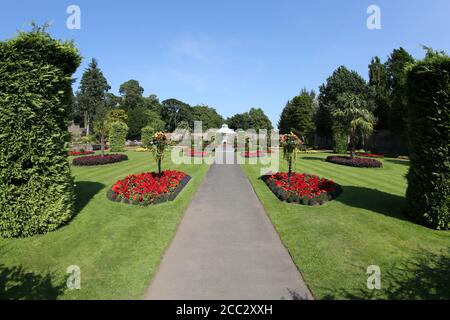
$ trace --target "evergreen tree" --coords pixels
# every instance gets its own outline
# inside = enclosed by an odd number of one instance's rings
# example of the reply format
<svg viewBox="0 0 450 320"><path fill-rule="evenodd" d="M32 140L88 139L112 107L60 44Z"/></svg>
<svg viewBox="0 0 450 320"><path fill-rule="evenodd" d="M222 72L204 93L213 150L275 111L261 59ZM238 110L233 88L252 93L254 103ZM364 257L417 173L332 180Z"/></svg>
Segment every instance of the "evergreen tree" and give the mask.
<svg viewBox="0 0 450 320"><path fill-rule="evenodd" d="M389 83L388 71L385 64L381 63L380 58L376 56L372 60L369 66L369 91L370 97L374 104L374 108L373 112L378 121L376 128L380 130L388 128L389 122L390 103L391 95Z"/></svg>
<svg viewBox="0 0 450 320"><path fill-rule="evenodd" d="M110 87L107 81L99 67L96 59L92 59L92 60L88 67L83 74L80 83L79 91L77 93L77 100L80 111L83 112L84 118L84 124L88 135L90 134L91 124L93 118L94 118L96 111L104 106L106 98L106 93L109 91Z"/></svg>

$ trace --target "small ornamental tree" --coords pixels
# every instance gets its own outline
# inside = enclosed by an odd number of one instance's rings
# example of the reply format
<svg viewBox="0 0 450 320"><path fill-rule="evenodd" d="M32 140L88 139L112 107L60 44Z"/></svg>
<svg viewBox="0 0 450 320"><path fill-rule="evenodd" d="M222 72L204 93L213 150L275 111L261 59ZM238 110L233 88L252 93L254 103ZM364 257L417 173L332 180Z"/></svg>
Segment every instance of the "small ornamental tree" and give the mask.
<svg viewBox="0 0 450 320"><path fill-rule="evenodd" d="M111 152L119 152L124 151L125 144L128 131L128 127L125 123L116 121L118 122L112 122L109 132L109 139Z"/></svg>
<svg viewBox="0 0 450 320"><path fill-rule="evenodd" d="M36 29L28 33L22 32L16 38L0 43L0 237L26 237L54 230L71 219L74 213L74 183L67 158L66 143L70 142L70 135L67 129L67 122L71 113L72 83L72 76L82 60L77 50L71 42L64 43L53 39L42 30Z"/></svg>
<svg viewBox="0 0 450 320"><path fill-rule="evenodd" d="M161 175L162 173L161 164L164 157L164 153L166 148L168 144L168 141L166 135L162 132L158 132L154 134L152 142L152 149L151 147L156 163L157 161L158 170L158 174Z"/></svg>
<svg viewBox="0 0 450 320"><path fill-rule="evenodd" d="M450 57L440 54L429 54L426 59L418 63L408 71L407 80L408 110L408 125L410 168L407 177L408 181L407 198L407 213L417 221L432 228L439 229L448 229L450 220Z"/></svg>
<svg viewBox="0 0 450 320"><path fill-rule="evenodd" d="M281 144L283 148L283 154L284 158L288 163L288 173L289 181L292 174L292 167L293 163L296 159L297 151L301 146L302 142L295 134L291 132L290 134L283 136L282 141L281 139Z"/></svg>
<svg viewBox="0 0 450 320"><path fill-rule="evenodd" d="M141 138L142 146L145 148L149 148L153 140L153 139L155 132L154 128L147 126L148 127L144 127L141 131Z"/></svg>

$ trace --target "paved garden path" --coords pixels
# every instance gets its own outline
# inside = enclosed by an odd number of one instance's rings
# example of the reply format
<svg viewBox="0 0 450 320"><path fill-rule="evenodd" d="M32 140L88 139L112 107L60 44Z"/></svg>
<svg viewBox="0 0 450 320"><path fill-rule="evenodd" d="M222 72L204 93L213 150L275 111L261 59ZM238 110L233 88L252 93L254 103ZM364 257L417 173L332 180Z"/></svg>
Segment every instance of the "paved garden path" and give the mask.
<svg viewBox="0 0 450 320"><path fill-rule="evenodd" d="M297 269L266 214L263 207L239 165L221 165L213 164L210 169L202 185L188 208L176 234L164 257L158 270L146 294L144 299L207 299L227 299L312 299L312 296Z"/></svg>

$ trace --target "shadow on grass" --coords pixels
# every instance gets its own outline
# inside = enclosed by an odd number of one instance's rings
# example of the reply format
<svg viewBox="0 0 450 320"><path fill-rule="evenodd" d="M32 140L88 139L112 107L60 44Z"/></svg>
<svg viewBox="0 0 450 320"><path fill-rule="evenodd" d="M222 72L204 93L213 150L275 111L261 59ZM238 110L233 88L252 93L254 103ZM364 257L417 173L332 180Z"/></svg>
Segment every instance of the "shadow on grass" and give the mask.
<svg viewBox="0 0 450 320"><path fill-rule="evenodd" d="M410 165L410 161L406 160L392 159L385 159L386 162L397 164L408 166Z"/></svg>
<svg viewBox="0 0 450 320"><path fill-rule="evenodd" d="M75 213L74 218L89 202L89 201L106 186L98 182L86 181L76 181L75 192L76 197L75 206Z"/></svg>
<svg viewBox="0 0 450 320"><path fill-rule="evenodd" d="M366 287L362 289L357 289L353 291L340 289L327 289L328 293L322 298L329 300L338 298L341 299L377 299L400 300L435 300L450 299L450 250L438 254L428 251L417 253L416 257L398 266L394 266L388 270L381 269L381 290L370 290ZM362 278L364 285L368 279Z"/></svg>
<svg viewBox="0 0 450 320"><path fill-rule="evenodd" d="M306 156L304 157L300 157L300 160L311 160L315 161L326 162L325 159L326 158L314 157Z"/></svg>
<svg viewBox="0 0 450 320"><path fill-rule="evenodd" d="M379 190L356 186L342 186L344 191L342 195L341 195L335 200L347 205L376 212L390 217L394 217L402 220L411 221L404 213L404 210L406 201L405 197L400 196L387 193Z"/></svg>
<svg viewBox="0 0 450 320"><path fill-rule="evenodd" d="M0 264L0 300L54 300L64 292L64 284L55 285L52 280L52 275L50 274L41 275L30 272L27 272L20 266L7 267Z"/></svg>

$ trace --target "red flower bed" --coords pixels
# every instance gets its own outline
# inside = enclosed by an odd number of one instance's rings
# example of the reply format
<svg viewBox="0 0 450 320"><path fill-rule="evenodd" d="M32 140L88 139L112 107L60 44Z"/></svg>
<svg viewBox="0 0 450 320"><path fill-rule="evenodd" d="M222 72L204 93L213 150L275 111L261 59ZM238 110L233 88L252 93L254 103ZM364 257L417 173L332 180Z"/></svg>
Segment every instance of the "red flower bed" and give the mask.
<svg viewBox="0 0 450 320"><path fill-rule="evenodd" d="M328 201L336 198L342 191L341 187L332 181L314 175L306 174L292 173L290 180L289 181L288 173L279 173L271 175L265 176L262 178L275 195L281 200L293 203L297 203L305 205L321 205Z"/></svg>
<svg viewBox="0 0 450 320"><path fill-rule="evenodd" d="M93 151L70 151L69 154L69 156L74 156L91 155L96 153Z"/></svg>
<svg viewBox="0 0 450 320"><path fill-rule="evenodd" d="M107 196L110 200L123 202L126 203L145 206L173 200L191 178L188 175L182 172L176 171L163 171L160 176L158 173L152 172L130 175L116 182L109 191Z"/></svg>
<svg viewBox="0 0 450 320"><path fill-rule="evenodd" d="M119 162L123 161L128 160L128 156L125 154L109 154L102 157L101 155L89 156L85 156L73 159L73 165L78 166L91 166L102 165Z"/></svg>
<svg viewBox="0 0 450 320"><path fill-rule="evenodd" d="M325 161L330 162L336 164L350 166L356 167L373 168L380 168L383 166L381 162L377 160L373 159L361 158L353 158L345 156L329 156Z"/></svg>
<svg viewBox="0 0 450 320"><path fill-rule="evenodd" d="M259 151L252 151L254 152L248 151L242 152L241 155L242 157L249 158L259 157L264 156L268 153L271 153L271 151L269 152L261 150L257 150Z"/></svg>
<svg viewBox="0 0 450 320"><path fill-rule="evenodd" d="M384 155L373 154L367 153L355 153L359 156L363 157L378 158L384 158Z"/></svg>
<svg viewBox="0 0 450 320"><path fill-rule="evenodd" d="M198 151L191 149L189 150L185 150L184 154L187 156L194 157L204 157L208 156L208 152L206 151Z"/></svg>

